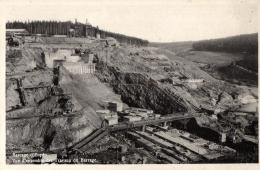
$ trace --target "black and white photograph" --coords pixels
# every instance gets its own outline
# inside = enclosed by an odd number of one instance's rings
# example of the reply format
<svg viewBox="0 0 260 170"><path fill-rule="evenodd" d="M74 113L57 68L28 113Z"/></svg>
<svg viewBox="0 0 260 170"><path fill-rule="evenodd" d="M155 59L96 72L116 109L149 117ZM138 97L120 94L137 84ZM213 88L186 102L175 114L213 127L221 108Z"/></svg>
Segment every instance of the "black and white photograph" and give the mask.
<svg viewBox="0 0 260 170"><path fill-rule="evenodd" d="M53 164L57 165L78 164L82 165L155 164L259 164L258 92L258 0L252 0L138 0L62 1L30 1L25 0L19 1L11 0L6 2L2 12L5 56L3 66L5 72L2 80L4 84L3 93L4 136L5 164L12 165Z"/></svg>

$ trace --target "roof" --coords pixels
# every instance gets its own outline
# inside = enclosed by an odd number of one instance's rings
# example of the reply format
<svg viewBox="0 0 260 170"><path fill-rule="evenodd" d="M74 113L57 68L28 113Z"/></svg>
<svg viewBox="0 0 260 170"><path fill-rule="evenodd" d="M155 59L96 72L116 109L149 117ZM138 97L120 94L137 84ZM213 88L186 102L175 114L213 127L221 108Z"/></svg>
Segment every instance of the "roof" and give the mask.
<svg viewBox="0 0 260 170"><path fill-rule="evenodd" d="M55 35L52 36L54 37L67 37L67 35L59 35L55 34Z"/></svg>
<svg viewBox="0 0 260 170"><path fill-rule="evenodd" d="M25 29L6 29L6 32L27 32L27 30Z"/></svg>

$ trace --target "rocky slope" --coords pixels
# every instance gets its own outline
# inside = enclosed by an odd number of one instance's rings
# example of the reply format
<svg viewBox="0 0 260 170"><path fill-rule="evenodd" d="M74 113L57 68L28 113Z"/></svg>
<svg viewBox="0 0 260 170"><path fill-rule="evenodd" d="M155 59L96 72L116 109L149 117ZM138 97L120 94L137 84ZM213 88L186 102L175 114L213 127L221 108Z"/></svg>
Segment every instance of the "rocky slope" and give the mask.
<svg viewBox="0 0 260 170"><path fill-rule="evenodd" d="M45 150L52 149L50 150L60 149L70 145L78 141L89 134L96 128L100 127L102 120L94 111L106 108L105 101L110 100L122 101L130 106L152 109L156 112L162 114L171 114L177 112L189 112L194 111L209 110L211 115L217 109L222 109L227 110L239 103L238 98L239 94L244 92L244 89L222 81L217 80L202 70L195 64L167 50L149 47L141 48L131 46L105 47L104 42L95 41L94 45L89 42L86 46L82 46L83 50L88 50L94 53L94 60L96 63L96 75L88 76L73 75L65 69L61 67L60 72L60 83L58 87L53 86L53 74L51 69L43 68L41 49L35 48L25 48L24 51L7 53L9 58L7 63L11 63L7 72L11 74L6 78L6 98L7 122L6 126L7 134L7 148L15 150L28 151L40 149ZM55 112L60 112L61 105L59 95L53 95L55 89L64 95L69 97L74 106L72 114L61 114L55 115ZM34 58L38 66L38 70L32 69L25 64ZM194 84L187 82L191 79L204 79L202 83ZM209 117L207 114L205 119L201 117L199 121L210 123L206 121ZM31 88L35 86L41 86L41 88ZM18 87L22 85L24 90ZM83 57L84 61L88 59ZM17 68L17 71L11 68ZM15 59L16 55L20 56Z"/></svg>
<svg viewBox="0 0 260 170"><path fill-rule="evenodd" d="M145 108L150 108L155 110L156 112L164 114L169 114L174 112L183 111L197 110L202 106L209 107L208 106L216 108L215 105L209 99L214 98L219 101L218 96L223 96L223 91L226 95L224 96L229 96L236 91L238 93L243 90L226 83L215 79L195 65L191 62L177 56L169 51L155 48L131 48L123 48L105 49L108 51L106 54L98 53L99 61L97 65L97 76L102 82L109 83L116 93L120 94L124 102L130 105ZM200 83L187 83L185 81L190 79L202 79L206 82ZM229 97L230 101L230 105L232 105L233 99ZM175 58L174 61L169 60L168 57Z"/></svg>
<svg viewBox="0 0 260 170"><path fill-rule="evenodd" d="M37 70L33 70L25 64L33 59L40 62L42 55L38 48L27 48L18 50L20 52L13 52L17 50L10 49L12 52L7 52L9 58L9 53L12 53L14 59L17 55L18 59L10 61L16 68L14 72L6 77L6 134L7 151L19 151L24 152L50 150L62 149L69 146L85 137L95 129L100 127L102 119L94 112L98 109L103 109L105 106L105 102L107 99L120 101L120 96L114 94L111 90L101 83L94 77L82 77L74 75L63 69L61 71L60 86L54 86L53 81L53 71L44 67L44 63L37 62L42 68ZM60 102L68 97L74 106L72 112L65 115ZM20 67L17 62L21 63L22 60L24 64Z"/></svg>
<svg viewBox="0 0 260 170"><path fill-rule="evenodd" d="M158 113L165 114L170 114L176 112L184 112L189 109L187 105L188 103L178 96L169 90L164 89L160 88L159 84L148 76L138 73L131 73L120 72L119 70L115 70L114 67L100 66L98 75L101 81L105 81L111 85L116 93L121 95L122 101L132 106L151 109Z"/></svg>

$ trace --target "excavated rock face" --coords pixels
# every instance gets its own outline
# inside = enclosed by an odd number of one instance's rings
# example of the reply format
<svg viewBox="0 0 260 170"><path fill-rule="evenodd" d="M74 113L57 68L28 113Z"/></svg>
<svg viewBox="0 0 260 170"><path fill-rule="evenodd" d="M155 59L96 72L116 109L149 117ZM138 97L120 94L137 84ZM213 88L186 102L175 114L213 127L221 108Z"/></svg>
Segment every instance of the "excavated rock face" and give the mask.
<svg viewBox="0 0 260 170"><path fill-rule="evenodd" d="M160 87L158 83L147 76L143 74L137 73L124 73L119 71L115 67L111 67L102 65L99 65L98 72L97 76L102 80L100 81L108 82L113 88L116 93L120 94L123 101L131 106L134 106L143 108L147 108L155 110L155 112L163 114L171 114L175 112L183 112L187 111L189 106L180 98L175 95L169 91L167 91Z"/></svg>
<svg viewBox="0 0 260 170"><path fill-rule="evenodd" d="M87 122L86 117L80 115L77 117L67 117L45 118L34 118L28 119L6 120L6 141L8 149L12 149L24 151L52 150L61 149L71 145L74 143L79 141L82 137L87 135L91 132L93 128L86 123Z"/></svg>
<svg viewBox="0 0 260 170"><path fill-rule="evenodd" d="M8 81L10 85L7 91L7 109L11 110L7 112L6 129L6 136L7 148L10 149L15 150L19 149L24 152L28 151L51 150L61 149L71 145L89 134L94 128L91 122L91 118L88 117L88 112L95 113L95 110L84 109L80 111L74 115L70 116L62 115L54 116L55 109L59 108L59 102L60 96L50 96L50 88L42 88L30 89L24 90L25 96L27 103L25 107L21 105L20 99L20 95L15 89L16 85L11 83L13 81ZM17 109L13 109L12 105L20 105L21 108ZM42 116L42 115L47 115L50 117Z"/></svg>
<svg viewBox="0 0 260 170"><path fill-rule="evenodd" d="M52 73L49 71L42 71L44 70L40 71L29 73L22 74L21 77L19 74L14 76L8 77L7 76L6 83L7 83L6 90L6 110L8 111L13 109L19 107L23 106L25 103L29 106L34 106L38 104L41 101L49 96L50 91L50 87L52 83ZM19 88L22 88L24 97L21 96L21 89ZM33 87L41 86L41 88L33 88Z"/></svg>
<svg viewBox="0 0 260 170"><path fill-rule="evenodd" d="M38 70L40 71L36 71L29 73L31 74L26 74L26 75L21 77L22 81L22 85L25 87L28 87L42 85L40 86L47 85L51 85L53 82L53 74L52 70Z"/></svg>
<svg viewBox="0 0 260 170"><path fill-rule="evenodd" d="M45 99L45 98L49 96L50 90L50 88L39 88L37 89L31 89L25 90L25 96L27 104L27 105L31 106L35 106L36 105L41 101Z"/></svg>
<svg viewBox="0 0 260 170"><path fill-rule="evenodd" d="M10 110L16 107L21 106L21 100L20 102L19 92L15 89L17 89L17 81L14 79L7 79L6 82L6 110Z"/></svg>
<svg viewBox="0 0 260 170"><path fill-rule="evenodd" d="M42 50L38 48L30 49L32 48L26 48L22 49L11 49L7 50L6 57L6 72L9 73L20 73L33 70L34 69L37 67L42 66L44 61L43 61L42 57L38 57L42 55L41 54Z"/></svg>
<svg viewBox="0 0 260 170"><path fill-rule="evenodd" d="M41 50L36 49L12 50L7 53L7 72L11 73L6 77L6 136L7 150L20 151L25 152L45 150L51 150L62 149L73 144L89 134L99 125L93 125L93 118L88 116L88 112L95 113L95 111L91 108L82 108L73 96L64 95L53 95L53 71L44 67L44 63L41 63ZM64 108L64 97L69 100L76 106L76 110L72 109L73 114L67 116L61 108ZM32 70L26 65L27 61L35 59L42 69ZM59 114L55 114L56 110ZM79 93L81 89L78 89Z"/></svg>
<svg viewBox="0 0 260 170"><path fill-rule="evenodd" d="M199 108L200 106L194 98L188 92L186 87L182 86L174 86L173 83L166 86L162 83L156 82L161 78L168 78L177 77L178 79L186 74L188 65L180 64L176 65L172 62L164 55L159 53L155 50L148 48L140 48L128 47L124 48L118 47L120 48L111 48L103 49L108 53L102 53L97 50L96 52L99 59L96 66L97 73L96 73L100 80L110 84L115 92L121 95L122 100L130 106L133 106L152 109L161 114L170 114L176 112L188 111ZM187 74L191 73L193 72L189 69ZM192 78L194 74L190 74Z"/></svg>

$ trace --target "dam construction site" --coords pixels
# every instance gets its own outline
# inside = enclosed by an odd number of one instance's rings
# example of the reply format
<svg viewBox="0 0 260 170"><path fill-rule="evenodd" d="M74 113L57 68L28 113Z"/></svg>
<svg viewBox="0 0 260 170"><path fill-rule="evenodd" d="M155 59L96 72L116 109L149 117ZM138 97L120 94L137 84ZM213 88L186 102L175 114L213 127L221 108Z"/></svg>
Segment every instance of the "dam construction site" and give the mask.
<svg viewBox="0 0 260 170"><path fill-rule="evenodd" d="M6 36L6 163L11 164L123 164L177 164L200 163L258 163L258 71L247 66L257 56L257 52L239 53L204 49L206 42L153 43L146 40L101 30L88 23L84 24L76 21L59 23L55 31L48 27L46 23L37 23L43 29L32 29L33 22L25 24L23 28L16 28L14 23L7 23ZM254 43L256 34L244 35ZM220 41L233 41L232 37ZM248 61L249 56L253 59Z"/></svg>

